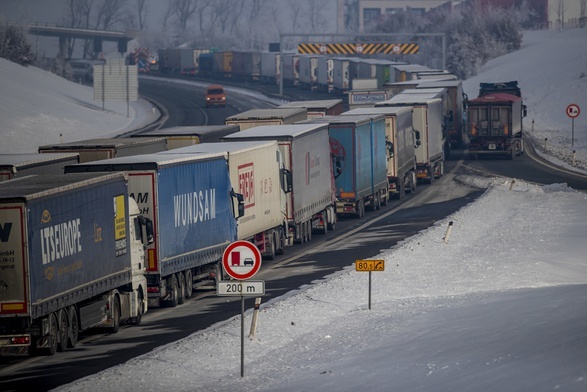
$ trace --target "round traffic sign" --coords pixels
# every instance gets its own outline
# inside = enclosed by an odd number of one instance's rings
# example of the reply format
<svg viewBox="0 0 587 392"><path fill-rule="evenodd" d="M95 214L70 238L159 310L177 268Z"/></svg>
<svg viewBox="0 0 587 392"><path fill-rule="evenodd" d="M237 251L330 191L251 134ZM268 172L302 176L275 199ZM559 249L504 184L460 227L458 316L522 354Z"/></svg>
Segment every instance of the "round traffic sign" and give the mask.
<svg viewBox="0 0 587 392"><path fill-rule="evenodd" d="M259 271L261 264L261 254L258 248L253 244L251 242L239 240L232 243L225 249L222 260L223 268L228 275L234 279L239 280L246 280L254 276Z"/></svg>
<svg viewBox="0 0 587 392"><path fill-rule="evenodd" d="M578 117L580 113L580 109L578 105L574 104L567 105L566 112L569 117L574 119L574 118Z"/></svg>

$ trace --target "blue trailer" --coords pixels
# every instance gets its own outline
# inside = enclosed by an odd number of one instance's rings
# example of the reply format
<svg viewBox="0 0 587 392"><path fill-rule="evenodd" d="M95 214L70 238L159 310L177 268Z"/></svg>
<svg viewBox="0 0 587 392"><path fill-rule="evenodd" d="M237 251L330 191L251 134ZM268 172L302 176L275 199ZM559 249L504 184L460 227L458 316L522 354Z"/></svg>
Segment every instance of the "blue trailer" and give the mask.
<svg viewBox="0 0 587 392"><path fill-rule="evenodd" d="M128 197L127 179L124 173L105 174L86 173L69 175L34 175L3 182L0 186L0 351L1 355L27 355L36 349L44 349L50 354L76 345L79 332L92 327L107 327L113 332L117 331L121 322L128 321L138 324L147 308L147 286L144 271L145 264L144 251L148 237L144 218L139 215L137 204Z"/></svg>
<svg viewBox="0 0 587 392"><path fill-rule="evenodd" d="M388 200L386 139L385 134L385 117L381 115L346 115L344 116L324 116L311 119L304 122L323 123L328 123L331 149L331 153L334 158L336 193L336 213L344 215L353 215L360 218L364 216L366 205L373 210L379 210L381 205L386 205Z"/></svg>
<svg viewBox="0 0 587 392"><path fill-rule="evenodd" d="M147 272L149 305L156 307L162 305L175 306L191 296L194 285L215 285L215 279L222 276L221 259L225 248L237 238L236 219L243 214L242 196L233 192L229 175L226 153L196 154L176 154L168 155L156 153L109 159L65 167L65 173L83 172L127 171L129 179L129 194L137 201L142 214L153 220L155 241L147 250L148 257ZM238 205L233 202L240 198Z"/></svg>

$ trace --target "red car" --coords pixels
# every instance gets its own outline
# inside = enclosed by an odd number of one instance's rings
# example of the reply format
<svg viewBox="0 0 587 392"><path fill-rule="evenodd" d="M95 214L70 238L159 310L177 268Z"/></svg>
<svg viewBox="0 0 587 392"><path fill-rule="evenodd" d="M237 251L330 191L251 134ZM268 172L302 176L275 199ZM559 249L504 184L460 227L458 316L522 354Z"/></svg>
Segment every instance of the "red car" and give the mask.
<svg viewBox="0 0 587 392"><path fill-rule="evenodd" d="M218 106L225 107L226 105L226 96L223 87L219 85L212 85L207 88L205 97L206 103L206 107L214 106Z"/></svg>

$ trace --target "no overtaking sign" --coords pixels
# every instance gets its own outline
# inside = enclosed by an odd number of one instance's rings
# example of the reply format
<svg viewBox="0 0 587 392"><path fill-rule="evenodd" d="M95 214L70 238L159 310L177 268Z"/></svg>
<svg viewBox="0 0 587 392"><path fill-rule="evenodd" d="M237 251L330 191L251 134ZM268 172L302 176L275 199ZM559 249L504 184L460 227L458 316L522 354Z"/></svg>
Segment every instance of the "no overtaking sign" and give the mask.
<svg viewBox="0 0 587 392"><path fill-rule="evenodd" d="M250 242L246 241L235 241L228 246L224 251L222 261L225 272L234 279L239 280L246 280L251 278L259 271L261 264L261 254L258 248Z"/></svg>

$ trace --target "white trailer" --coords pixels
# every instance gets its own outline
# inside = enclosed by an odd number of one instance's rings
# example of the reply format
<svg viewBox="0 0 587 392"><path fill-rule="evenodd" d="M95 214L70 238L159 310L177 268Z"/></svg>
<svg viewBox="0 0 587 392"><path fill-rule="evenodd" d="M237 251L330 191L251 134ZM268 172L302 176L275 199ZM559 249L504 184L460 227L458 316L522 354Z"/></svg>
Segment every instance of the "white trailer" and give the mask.
<svg viewBox="0 0 587 392"><path fill-rule="evenodd" d="M261 52L261 74L260 76L261 82L271 84L279 84L281 75L280 73L281 63L281 58L279 52Z"/></svg>
<svg viewBox="0 0 587 392"><path fill-rule="evenodd" d="M397 107L403 107L407 106L413 108L413 126L418 135L419 132L421 144L416 150L417 170L417 179L431 183L437 178L442 177L444 170L444 149L445 139L442 128L443 120L443 104L441 98L422 98L415 94L413 95L400 93L386 101L376 104L376 107L386 106Z"/></svg>
<svg viewBox="0 0 587 392"><path fill-rule="evenodd" d="M284 53L282 61L283 75L283 82L284 86L297 86L299 82L299 61L300 55L291 53Z"/></svg>
<svg viewBox="0 0 587 392"><path fill-rule="evenodd" d="M225 153L228 165L232 187L238 193L243 195L244 207L244 214L238 221L237 231L239 240L245 240L257 245L263 257L271 260L278 254L283 254L285 250L287 229L285 195L286 178L284 178L284 163L276 141L268 140L266 141L246 141L203 143L170 150L160 153L165 155L180 154L186 154Z"/></svg>
<svg viewBox="0 0 587 392"><path fill-rule="evenodd" d="M330 57L324 56L318 58L317 71L317 89L321 91L327 92L331 92L333 87L333 59Z"/></svg>
<svg viewBox="0 0 587 392"><path fill-rule="evenodd" d="M299 59L299 84L300 88L312 90L313 88L317 86L318 64L318 58L323 56L315 55L301 55Z"/></svg>
<svg viewBox="0 0 587 392"><path fill-rule="evenodd" d="M303 108L270 108L266 109L252 109L226 118L225 123L227 125L239 125L241 131L254 127L264 125L277 125L292 124L307 119L307 111Z"/></svg>
<svg viewBox="0 0 587 392"><path fill-rule="evenodd" d="M79 154L79 162L83 163L106 159L152 153L163 151L167 149L167 140L162 137L129 138L108 138L90 139L66 143L40 146L37 151L40 153L60 153L62 154L66 152Z"/></svg>
<svg viewBox="0 0 587 392"><path fill-rule="evenodd" d="M287 189L286 206L288 226L288 242L291 246L294 242L303 243L311 240L313 231L324 234L329 230L333 230L336 222L334 181L331 157L328 124L296 124L272 126L260 126L252 128L224 137L223 141L260 140L276 140L284 160L284 167L291 177L291 188Z"/></svg>

